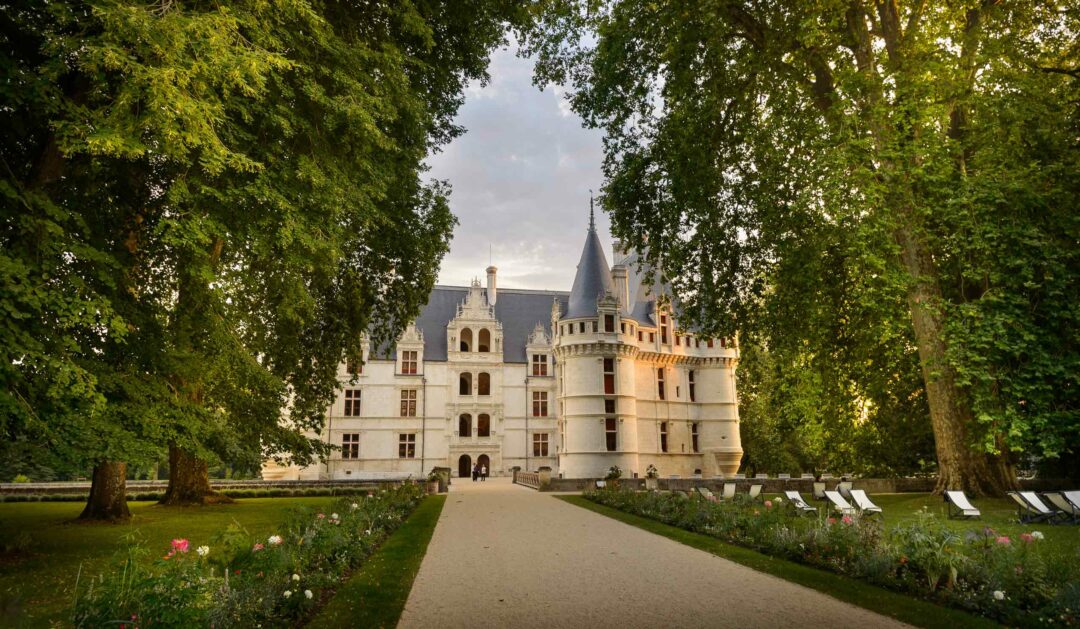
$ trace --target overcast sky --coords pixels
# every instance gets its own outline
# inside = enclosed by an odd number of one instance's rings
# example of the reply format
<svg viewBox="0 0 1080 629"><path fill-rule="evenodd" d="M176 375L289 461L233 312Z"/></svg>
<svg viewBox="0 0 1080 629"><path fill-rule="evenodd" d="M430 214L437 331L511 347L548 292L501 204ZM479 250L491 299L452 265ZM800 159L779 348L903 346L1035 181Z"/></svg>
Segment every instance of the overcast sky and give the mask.
<svg viewBox="0 0 1080 629"><path fill-rule="evenodd" d="M491 247L491 260L498 269L499 287L570 290L586 234L590 188L598 191L601 183L601 131L583 129L580 118L570 110L560 91L550 87L541 92L531 83L532 61L516 57L516 48L495 51L489 69L491 80L485 88L476 83L467 89L465 102L456 120L467 132L430 159L431 177L448 180L452 186L450 205L459 222L439 276L440 285L466 285L474 276L483 279ZM597 226L610 265L612 253L607 215L597 211Z"/></svg>

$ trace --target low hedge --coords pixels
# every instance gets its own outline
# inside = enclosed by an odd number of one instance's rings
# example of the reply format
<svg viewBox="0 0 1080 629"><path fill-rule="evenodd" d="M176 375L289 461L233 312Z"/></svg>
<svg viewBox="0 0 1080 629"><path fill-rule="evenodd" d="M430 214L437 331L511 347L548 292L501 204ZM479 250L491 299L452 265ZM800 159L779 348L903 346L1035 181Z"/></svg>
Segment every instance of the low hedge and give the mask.
<svg viewBox="0 0 1080 629"><path fill-rule="evenodd" d="M348 487L316 487L291 489L279 488L257 489L223 489L220 493L231 498L300 497L335 496L364 496L377 490L370 488ZM87 494L72 493L70 494L0 494L0 503L35 502L83 502L87 500ZM164 491L144 491L142 492L128 492L127 501L160 501L164 495Z"/></svg>

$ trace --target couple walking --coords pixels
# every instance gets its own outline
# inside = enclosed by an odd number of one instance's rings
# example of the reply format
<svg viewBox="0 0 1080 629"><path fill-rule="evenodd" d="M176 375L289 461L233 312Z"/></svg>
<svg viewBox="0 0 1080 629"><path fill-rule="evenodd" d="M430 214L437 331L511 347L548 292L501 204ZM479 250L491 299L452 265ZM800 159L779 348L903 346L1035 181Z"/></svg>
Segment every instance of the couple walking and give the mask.
<svg viewBox="0 0 1080 629"><path fill-rule="evenodd" d="M486 465L482 465L478 463L473 466L472 473L472 481L475 482L479 479L482 482L486 481L488 474L488 469Z"/></svg>

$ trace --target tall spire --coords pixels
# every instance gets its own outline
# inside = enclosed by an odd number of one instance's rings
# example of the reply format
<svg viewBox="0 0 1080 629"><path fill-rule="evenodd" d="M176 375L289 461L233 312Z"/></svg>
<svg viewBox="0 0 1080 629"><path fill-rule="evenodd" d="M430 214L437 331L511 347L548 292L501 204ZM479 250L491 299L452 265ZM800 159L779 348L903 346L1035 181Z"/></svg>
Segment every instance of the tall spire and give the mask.
<svg viewBox="0 0 1080 629"><path fill-rule="evenodd" d="M591 188L590 190L590 204L589 227L589 231L591 232L595 231L595 220L594 216L593 195Z"/></svg>

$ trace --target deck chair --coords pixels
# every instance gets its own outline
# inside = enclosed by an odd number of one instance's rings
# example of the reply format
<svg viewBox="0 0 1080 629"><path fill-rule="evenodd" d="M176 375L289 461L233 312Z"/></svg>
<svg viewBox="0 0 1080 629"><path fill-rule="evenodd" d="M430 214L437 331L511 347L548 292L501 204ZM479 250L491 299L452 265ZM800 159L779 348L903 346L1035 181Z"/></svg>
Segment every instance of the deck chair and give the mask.
<svg viewBox="0 0 1080 629"><path fill-rule="evenodd" d="M748 494L751 500L756 500L760 498L763 487L763 484L753 484L750 485Z"/></svg>
<svg viewBox="0 0 1080 629"><path fill-rule="evenodd" d="M1033 491L1023 491L1019 492L1006 492L1017 504L1017 512L1018 518L1021 523L1030 523L1045 522L1050 523L1059 516L1058 510L1048 507Z"/></svg>
<svg viewBox="0 0 1080 629"><path fill-rule="evenodd" d="M981 511L973 506L962 491L952 491L948 490L944 492L944 500L949 506L948 518L972 518L981 517Z"/></svg>
<svg viewBox="0 0 1080 629"><path fill-rule="evenodd" d="M813 495L815 499L820 500L825 500L825 493L826 484L823 482L813 482Z"/></svg>
<svg viewBox="0 0 1080 629"><path fill-rule="evenodd" d="M863 489L852 489L850 493L856 508L864 515L883 515L882 509L873 503Z"/></svg>
<svg viewBox="0 0 1080 629"><path fill-rule="evenodd" d="M836 484L836 490L839 494L845 498L850 498L850 493L854 483L848 481L844 481Z"/></svg>
<svg viewBox="0 0 1080 629"><path fill-rule="evenodd" d="M807 504L799 492L795 490L789 490L784 492L785 496L789 502L796 511L801 514L805 513L812 514L817 514L817 508Z"/></svg>
<svg viewBox="0 0 1080 629"><path fill-rule="evenodd" d="M696 490L700 496L708 500L716 501L717 499L715 495L711 491L708 487L698 486L700 487L696 487Z"/></svg>
<svg viewBox="0 0 1080 629"><path fill-rule="evenodd" d="M839 493L835 491L824 491L826 498L831 504L834 510L839 513L845 515L855 515L858 511L849 504L845 498Z"/></svg>
<svg viewBox="0 0 1080 629"><path fill-rule="evenodd" d="M721 500L725 501L729 501L733 500L736 492L736 483L728 482L724 484L722 490Z"/></svg>
<svg viewBox="0 0 1080 629"><path fill-rule="evenodd" d="M594 482L597 489L601 489L606 487L606 481L604 480L598 480Z"/></svg>
<svg viewBox="0 0 1080 629"><path fill-rule="evenodd" d="M1056 508L1057 508L1069 523L1074 524L1080 523L1080 505L1075 505L1066 498L1063 492L1047 492L1042 495Z"/></svg>
<svg viewBox="0 0 1080 629"><path fill-rule="evenodd" d="M1068 502L1075 508L1080 509L1080 490L1074 490L1070 491L1064 491L1060 492L1064 499Z"/></svg>
<svg viewBox="0 0 1080 629"><path fill-rule="evenodd" d="M786 473L779 473L776 477L780 480L789 480L791 479L791 475Z"/></svg>

